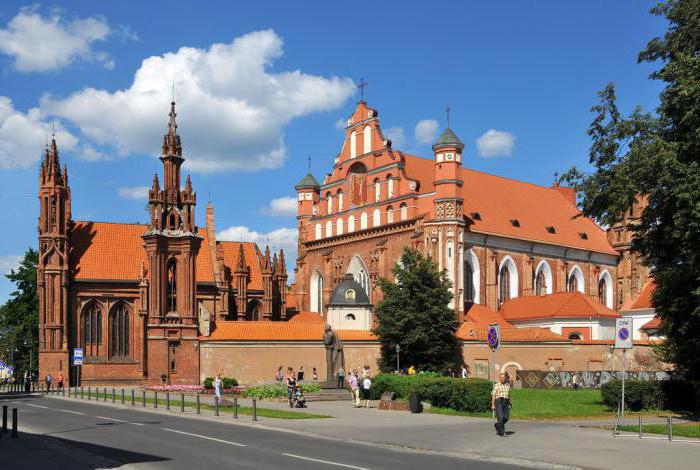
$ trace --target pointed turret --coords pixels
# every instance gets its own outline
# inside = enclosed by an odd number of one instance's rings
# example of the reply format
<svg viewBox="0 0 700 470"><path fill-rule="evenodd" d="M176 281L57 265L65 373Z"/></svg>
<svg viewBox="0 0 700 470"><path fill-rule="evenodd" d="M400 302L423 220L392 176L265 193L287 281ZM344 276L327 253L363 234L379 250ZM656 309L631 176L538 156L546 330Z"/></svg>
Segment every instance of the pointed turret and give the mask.
<svg viewBox="0 0 700 470"><path fill-rule="evenodd" d="M171 109L169 114L168 131L164 136L163 155L182 156L182 151L180 138L177 132L177 125L176 118L177 114L175 110L175 101L171 101Z"/></svg>
<svg viewBox="0 0 700 470"><path fill-rule="evenodd" d="M278 266L279 266L278 273L281 274L286 274L286 263L283 249L280 249L280 252Z"/></svg>
<svg viewBox="0 0 700 470"><path fill-rule="evenodd" d="M243 273L248 272L248 267L245 258L243 246L243 243L239 243L239 249L238 258L236 266L236 272L238 272Z"/></svg>
<svg viewBox="0 0 700 470"><path fill-rule="evenodd" d="M266 247L264 257L264 268L262 268L266 271L271 271L271 265L270 250L269 245L266 245Z"/></svg>
<svg viewBox="0 0 700 470"><path fill-rule="evenodd" d="M192 185L189 173L186 178L185 191L186 192L190 194L192 193L193 189L192 190Z"/></svg>

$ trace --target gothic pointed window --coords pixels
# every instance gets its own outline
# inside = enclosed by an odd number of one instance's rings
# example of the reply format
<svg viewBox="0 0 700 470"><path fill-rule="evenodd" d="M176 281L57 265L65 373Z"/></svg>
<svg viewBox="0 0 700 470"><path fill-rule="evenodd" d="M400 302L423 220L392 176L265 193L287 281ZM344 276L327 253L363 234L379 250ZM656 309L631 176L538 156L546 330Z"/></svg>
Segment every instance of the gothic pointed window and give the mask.
<svg viewBox="0 0 700 470"><path fill-rule="evenodd" d="M599 303L603 305L607 305L607 289L606 280L605 278L601 278L598 285L598 299Z"/></svg>
<svg viewBox="0 0 700 470"><path fill-rule="evenodd" d="M576 276L572 274L569 278L569 280L567 288L568 292L575 292L579 290L578 287L578 280Z"/></svg>
<svg viewBox="0 0 700 470"><path fill-rule="evenodd" d="M547 293L547 289L545 277L545 274L543 270L539 270L537 274L536 279L536 284L535 291L536 295L544 295Z"/></svg>
<svg viewBox="0 0 700 470"><path fill-rule="evenodd" d="M499 276L499 305L510 299L510 278L511 276L509 268L507 265L503 265L500 271Z"/></svg>
<svg viewBox="0 0 700 470"><path fill-rule="evenodd" d="M100 306L96 301L92 301L83 309L82 320L81 344L86 349L85 354L90 356L98 354L97 346L102 345L102 311Z"/></svg>
<svg viewBox="0 0 700 470"><path fill-rule="evenodd" d="M166 312L172 312L177 311L177 268L175 259L171 259L167 264L166 285Z"/></svg>
<svg viewBox="0 0 700 470"><path fill-rule="evenodd" d="M381 197L381 184L379 178L374 178L374 182L375 202L379 202Z"/></svg>
<svg viewBox="0 0 700 470"><path fill-rule="evenodd" d="M130 355L130 317L128 307L122 303L118 303L112 310L110 317L110 329L109 333L110 343L110 357L125 357Z"/></svg>
<svg viewBox="0 0 700 470"><path fill-rule="evenodd" d="M474 273L473 269L471 265L467 260L464 264L465 274L465 301L470 303L474 303Z"/></svg>

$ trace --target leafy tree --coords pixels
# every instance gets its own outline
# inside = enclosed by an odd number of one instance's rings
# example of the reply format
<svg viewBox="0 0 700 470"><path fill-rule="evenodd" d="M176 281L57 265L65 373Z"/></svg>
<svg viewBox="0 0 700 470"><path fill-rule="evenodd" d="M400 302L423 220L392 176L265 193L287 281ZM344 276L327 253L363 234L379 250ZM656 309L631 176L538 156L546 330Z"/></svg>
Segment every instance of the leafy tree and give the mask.
<svg viewBox="0 0 700 470"><path fill-rule="evenodd" d="M658 5L651 9L652 14L666 17L670 25L664 36L652 39L639 55L639 62L659 63L659 68L649 77L665 83L656 113L644 113L638 107L627 118L620 115L615 102L615 88L611 83L599 93L600 103L591 109L596 115L588 131L592 139L590 162L597 170L592 174L586 174L574 168L562 177L582 193L582 212L606 224L616 223L639 195L647 197L648 205L636 227L632 249L639 253L650 268L656 284L653 300L662 322L661 332L667 339L661 348L662 358L673 363L690 378L700 378L700 249L700 2L689 0L673 0Z"/></svg>
<svg viewBox="0 0 700 470"><path fill-rule="evenodd" d="M423 256L415 249L405 248L400 261L392 270L396 278L396 283L384 278L379 279L378 283L383 293L383 300L378 303L374 311L377 323L373 331L381 339L381 369L385 371L395 370L396 364L396 344L401 346L400 357L401 363L407 366L412 365L424 370L443 371L454 364L459 354L458 342L454 334L458 326L454 311L447 306L453 297L450 291L451 285L444 271L440 272L432 260Z"/></svg>
<svg viewBox="0 0 700 470"><path fill-rule="evenodd" d="M38 365L38 311L37 274L38 252L30 248L26 252L17 270L13 270L5 276L16 285L16 289L6 303L0 307L0 352L9 363L11 356L14 362L16 376L21 377L25 371L30 370L30 355L32 360L31 369L36 373Z"/></svg>

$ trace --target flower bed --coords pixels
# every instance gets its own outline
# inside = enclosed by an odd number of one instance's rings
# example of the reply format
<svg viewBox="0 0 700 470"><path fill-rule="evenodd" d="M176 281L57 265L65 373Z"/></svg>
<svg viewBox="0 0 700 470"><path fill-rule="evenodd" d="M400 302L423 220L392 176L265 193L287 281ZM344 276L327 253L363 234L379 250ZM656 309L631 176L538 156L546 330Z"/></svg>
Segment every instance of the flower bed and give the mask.
<svg viewBox="0 0 700 470"><path fill-rule="evenodd" d="M150 386L145 389L151 391L164 392L170 392L193 393L201 393L205 390L204 386L198 385L163 385L159 386Z"/></svg>
<svg viewBox="0 0 700 470"><path fill-rule="evenodd" d="M237 387L226 388L222 388L221 393L224 394L242 395L245 391L245 388L241 386L235 386ZM213 389L206 389L201 392L201 393L205 394L209 394L213 395L216 391Z"/></svg>

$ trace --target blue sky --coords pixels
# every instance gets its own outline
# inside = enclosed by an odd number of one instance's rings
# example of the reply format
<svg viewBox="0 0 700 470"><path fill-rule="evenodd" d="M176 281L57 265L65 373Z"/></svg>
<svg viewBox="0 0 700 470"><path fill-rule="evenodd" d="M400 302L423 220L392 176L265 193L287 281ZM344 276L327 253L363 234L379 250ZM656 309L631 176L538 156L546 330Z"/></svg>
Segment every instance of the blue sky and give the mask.
<svg viewBox="0 0 700 470"><path fill-rule="evenodd" d="M249 239L293 250L295 219L289 210L294 184L306 173L308 155L318 179L328 171L344 137L337 123L351 113L358 96L354 86L362 76L368 83L365 94L369 104L379 110L384 131L392 137L395 147L429 158L431 138L445 126L444 106L451 105L451 126L466 144L464 165L479 170L541 184L551 184L554 172L587 164L589 111L597 91L610 81L617 82L620 108L629 112L636 104L653 110L661 85L647 79L653 67L636 62L637 54L650 38L662 34L666 23L646 12L654 2L562 1L462 2L203 2L111 2L73 1L62 4L31 4L5 0L0 7L0 207L6 225L0 245L0 267L5 273L28 246L36 246L37 164L51 123L55 121L62 160L70 170L74 220L145 222L143 190L161 164L155 159L166 124L172 82L176 84L180 132L193 183L199 198L197 220L203 225L205 203L211 194L220 238ZM0 279L0 301L6 300L12 285Z"/></svg>

